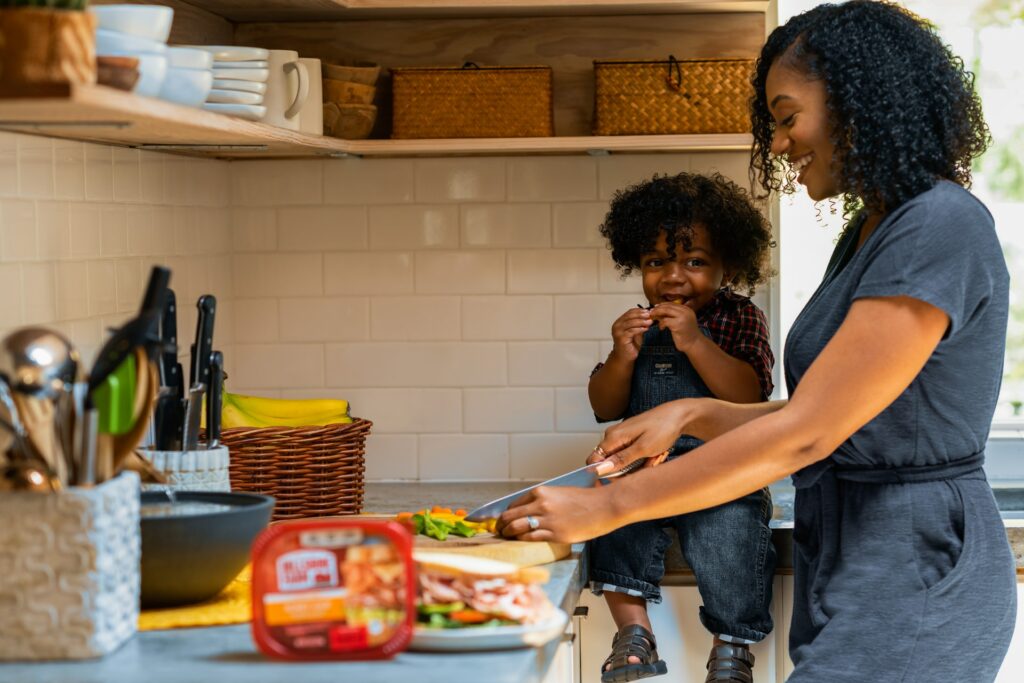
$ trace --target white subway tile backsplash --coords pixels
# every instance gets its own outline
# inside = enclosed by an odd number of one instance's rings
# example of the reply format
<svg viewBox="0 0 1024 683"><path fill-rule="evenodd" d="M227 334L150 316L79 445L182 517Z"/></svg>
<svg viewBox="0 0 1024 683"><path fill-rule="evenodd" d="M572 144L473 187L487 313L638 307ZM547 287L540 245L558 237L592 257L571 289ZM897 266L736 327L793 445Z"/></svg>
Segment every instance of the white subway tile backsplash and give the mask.
<svg viewBox="0 0 1024 683"><path fill-rule="evenodd" d="M88 261L74 261L72 262L61 262L56 265L56 315L58 319L65 320L84 318L89 315Z"/></svg>
<svg viewBox="0 0 1024 683"><path fill-rule="evenodd" d="M236 343L234 347L235 362L232 382L233 386L278 389L313 387L322 387L324 383L324 348L320 344L250 344Z"/></svg>
<svg viewBox="0 0 1024 683"><path fill-rule="evenodd" d="M412 249L445 248L450 249L459 247L459 210L457 206L445 205L400 205L396 206L368 206L369 226L369 245L371 249Z"/></svg>
<svg viewBox="0 0 1024 683"><path fill-rule="evenodd" d="M553 299L549 296L466 296L462 298L462 337L469 340L530 340L551 339L553 335Z"/></svg>
<svg viewBox="0 0 1024 683"><path fill-rule="evenodd" d="M89 296L88 315L95 316L117 313L116 298L116 280L114 262L106 261L89 261L88 266L88 290Z"/></svg>
<svg viewBox="0 0 1024 683"><path fill-rule="evenodd" d="M598 423L595 417L589 401L587 387L560 387L555 389L555 429L559 432L603 432L611 423Z"/></svg>
<svg viewBox="0 0 1024 683"><path fill-rule="evenodd" d="M559 157L534 157L512 158L508 159L508 200L513 202L520 201L564 201L597 199L597 165L595 159L588 157Z"/></svg>
<svg viewBox="0 0 1024 683"><path fill-rule="evenodd" d="M522 388L503 387L499 388L464 389L464 432L551 432L554 427L554 394L552 388Z"/></svg>
<svg viewBox="0 0 1024 683"><path fill-rule="evenodd" d="M70 241L70 214L67 202L41 200L36 203L37 240L37 255L40 260L51 261L70 257L71 250Z"/></svg>
<svg viewBox="0 0 1024 683"><path fill-rule="evenodd" d="M45 137L24 135L18 137L18 154L19 180L18 187L19 197L51 198L54 196L54 163L53 140Z"/></svg>
<svg viewBox="0 0 1024 683"><path fill-rule="evenodd" d="M366 209L362 207L321 207L300 207L279 209L277 219L277 244L280 251L358 250L367 248L367 222Z"/></svg>
<svg viewBox="0 0 1024 683"><path fill-rule="evenodd" d="M616 319L629 310L635 308L638 303L646 303L631 295L613 295L600 294L588 295L556 296L554 300L555 312L555 339L587 339L602 340L611 337L611 328Z"/></svg>
<svg viewBox="0 0 1024 683"><path fill-rule="evenodd" d="M375 295L408 294L414 292L414 257L412 252L371 252L367 253L329 253L324 255L324 293L331 295Z"/></svg>
<svg viewBox="0 0 1024 683"><path fill-rule="evenodd" d="M340 159L325 162L323 173L323 204L356 204L361 205L406 203L414 201L415 187L413 161L406 159Z"/></svg>
<svg viewBox="0 0 1024 683"><path fill-rule="evenodd" d="M327 297L325 298L285 298L279 300L279 333L282 341L360 341L369 339L370 313L369 299L357 297Z"/></svg>
<svg viewBox="0 0 1024 683"><path fill-rule="evenodd" d="M584 465L587 458L600 439L596 434L545 434L519 435L515 434L510 437L511 478L532 481L548 479Z"/></svg>
<svg viewBox="0 0 1024 683"><path fill-rule="evenodd" d="M254 299L234 298L231 303L231 310L234 323L234 331L238 342L248 344L255 343L276 342L281 340L278 311L278 301L274 299Z"/></svg>
<svg viewBox="0 0 1024 683"><path fill-rule="evenodd" d="M92 201L111 201L113 197L113 163L112 148L108 146L95 144L85 144L85 199Z"/></svg>
<svg viewBox="0 0 1024 683"><path fill-rule="evenodd" d="M509 478L510 467L508 437L500 434L484 435L445 434L419 436L419 463L422 476L434 480L454 481L505 480Z"/></svg>
<svg viewBox="0 0 1024 683"><path fill-rule="evenodd" d="M646 301L644 296L640 271L634 270L628 277L623 277L621 271L617 269L609 251L602 251L599 257L599 288L600 292L617 293L632 293L639 297L638 304Z"/></svg>
<svg viewBox="0 0 1024 683"><path fill-rule="evenodd" d="M23 291L21 265L15 264L0 264L0 319L0 323L6 330L22 324L23 320L22 307Z"/></svg>
<svg viewBox="0 0 1024 683"><path fill-rule="evenodd" d="M140 260L133 258L119 260L115 262L115 280L117 313L128 313L137 310L142 299L144 284ZM147 268L146 281L148 281L149 273Z"/></svg>
<svg viewBox="0 0 1024 683"><path fill-rule="evenodd" d="M126 207L119 205L108 205L103 207L101 211L100 252L102 256L112 257L123 256L128 254L127 239L127 216Z"/></svg>
<svg viewBox="0 0 1024 683"><path fill-rule="evenodd" d="M597 201L587 202L555 203L552 208L553 212L554 247L593 247L604 248L607 242L600 233L599 227L603 223L609 207L608 202Z"/></svg>
<svg viewBox="0 0 1024 683"><path fill-rule="evenodd" d="M324 294L323 259L320 254L240 254L232 257L233 285L233 295L239 297L315 296Z"/></svg>
<svg viewBox="0 0 1024 683"><path fill-rule="evenodd" d="M548 247L551 243L551 213L549 204L487 204L483 205L465 205L461 206L462 243L463 248L517 248Z"/></svg>
<svg viewBox="0 0 1024 683"><path fill-rule="evenodd" d="M372 430L365 444L365 480L370 481L415 480L419 478L417 447L418 436L412 435L380 434ZM377 512L393 513L393 510L365 510L370 513Z"/></svg>
<svg viewBox="0 0 1024 683"><path fill-rule="evenodd" d="M505 267L505 252L492 250L484 251L427 251L417 252L415 256L415 289L418 294L446 294L450 293L483 294L502 293L506 291Z"/></svg>
<svg viewBox="0 0 1024 683"><path fill-rule="evenodd" d="M431 387L504 386L507 382L506 344L498 342L381 342L330 344L326 346L327 385L334 386L374 387Z"/></svg>
<svg viewBox="0 0 1024 683"><path fill-rule="evenodd" d="M406 296L404 297L375 297L371 303L371 338L375 340L401 341L410 340L420 341L429 340L457 340L461 337L460 322L461 314L459 297L450 296Z"/></svg>
<svg viewBox="0 0 1024 683"><path fill-rule="evenodd" d="M18 196L18 141L21 136L0 131L0 197L11 197Z"/></svg>
<svg viewBox="0 0 1024 683"><path fill-rule="evenodd" d="M599 197L605 200L611 199L614 193L652 178L653 174L666 175L674 175L691 169L691 154L653 154L651 155L628 155L604 157L598 161Z"/></svg>
<svg viewBox="0 0 1024 683"><path fill-rule="evenodd" d="M113 200L120 202L137 202L142 200L140 158L140 152L136 149L117 147L113 149Z"/></svg>
<svg viewBox="0 0 1024 683"><path fill-rule="evenodd" d="M0 202L0 260L9 262L18 261L31 261L38 259L37 233L35 203L31 200L13 199L5 199Z"/></svg>
<svg viewBox="0 0 1024 683"><path fill-rule="evenodd" d="M80 200L85 198L85 146L83 142L61 139L54 139L54 195L57 199L74 200Z"/></svg>
<svg viewBox="0 0 1024 683"><path fill-rule="evenodd" d="M506 175L505 160L501 158L457 158L455 159L420 159L413 162L415 166L416 200L422 202L468 201L473 202L504 201L506 197Z"/></svg>
<svg viewBox="0 0 1024 683"><path fill-rule="evenodd" d="M50 323L56 319L56 278L54 265L49 263L23 263L22 268L23 304L23 323L30 325Z"/></svg>
<svg viewBox="0 0 1024 683"><path fill-rule="evenodd" d="M78 202L71 204L69 217L70 231L71 256L75 258L87 258L100 256L102 252L102 206L94 203Z"/></svg>
<svg viewBox="0 0 1024 683"><path fill-rule="evenodd" d="M350 414L373 421L373 432L384 434L399 433L431 433L462 432L462 391L452 388L439 389L409 388L399 389L371 388L367 389L332 389L333 394L321 394L344 398L350 402Z"/></svg>
<svg viewBox="0 0 1024 683"><path fill-rule="evenodd" d="M750 188L750 183L748 175L749 163L749 158L733 153L711 152L703 152L690 155L691 162L690 171L694 173L708 174L718 172L735 183L748 192Z"/></svg>
<svg viewBox="0 0 1024 683"><path fill-rule="evenodd" d="M158 204L164 202L164 163L167 155L145 151L140 155L140 192L142 201L149 204Z"/></svg>
<svg viewBox="0 0 1024 683"><path fill-rule="evenodd" d="M198 209L187 206L175 206L173 212L175 255L189 255L197 252L200 248L200 227L197 221Z"/></svg>
<svg viewBox="0 0 1024 683"><path fill-rule="evenodd" d="M232 208L230 212L230 220L232 239L231 243L233 252L250 252L273 251L277 249L277 214L274 210L241 208Z"/></svg>
<svg viewBox="0 0 1024 683"><path fill-rule="evenodd" d="M509 250L508 255L509 270L508 281L508 292L518 294L549 294L553 293L592 292L596 290L598 281L597 251L592 249L547 249L543 250Z"/></svg>
<svg viewBox="0 0 1024 683"><path fill-rule="evenodd" d="M235 207L256 206L284 206L318 204L324 199L323 184L324 162L312 160L281 160L271 163L260 161L250 161L232 162L230 175L231 203Z"/></svg>
<svg viewBox="0 0 1024 683"><path fill-rule="evenodd" d="M131 206L126 209L128 235L127 240L128 254L136 256L168 255L174 253L174 245L175 235L172 209L168 207L141 207ZM88 211L91 207L87 205L74 205L72 211L73 251L74 246L75 212L79 210Z"/></svg>
<svg viewBox="0 0 1024 683"><path fill-rule="evenodd" d="M578 386L586 384L591 371L598 361L598 342L573 342L509 342L508 346L509 384L515 386Z"/></svg>

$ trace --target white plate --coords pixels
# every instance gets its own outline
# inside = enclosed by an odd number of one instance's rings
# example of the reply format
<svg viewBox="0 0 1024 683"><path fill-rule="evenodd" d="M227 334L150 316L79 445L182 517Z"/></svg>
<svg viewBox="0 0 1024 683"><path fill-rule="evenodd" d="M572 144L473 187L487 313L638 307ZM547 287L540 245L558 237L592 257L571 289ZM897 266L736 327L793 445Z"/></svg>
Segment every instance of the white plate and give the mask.
<svg viewBox="0 0 1024 683"><path fill-rule="evenodd" d="M206 101L210 103L244 104L251 105L258 105L262 104L263 98L263 94L229 90L212 89L207 96Z"/></svg>
<svg viewBox="0 0 1024 683"><path fill-rule="evenodd" d="M161 42L124 33L96 28L95 37L95 50L98 55L108 55L129 53L136 54L164 54L167 46Z"/></svg>
<svg viewBox="0 0 1024 683"><path fill-rule="evenodd" d="M262 82L238 80L232 79L214 79L212 87L215 89L231 91L241 91L250 93L265 94L267 88L266 83Z"/></svg>
<svg viewBox="0 0 1024 683"><path fill-rule="evenodd" d="M201 106L209 111L255 121L263 119L266 114L266 107L257 105L230 104L218 103L205 103Z"/></svg>
<svg viewBox="0 0 1024 683"><path fill-rule="evenodd" d="M213 75L215 79L231 79L264 82L268 79L269 73L269 69L229 69L213 68Z"/></svg>
<svg viewBox="0 0 1024 683"><path fill-rule="evenodd" d="M208 52L191 48L186 48L174 46L169 46L166 51L169 62L169 67L174 68L201 69L209 70L212 66L212 57Z"/></svg>
<svg viewBox="0 0 1024 683"><path fill-rule="evenodd" d="M269 51L263 48L240 46L208 45L190 45L186 47L192 47L202 49L213 53L214 60L219 61L236 61L259 60L267 60L269 56Z"/></svg>
<svg viewBox="0 0 1024 683"><path fill-rule="evenodd" d="M252 69L265 69L269 67L269 62L265 60L235 61L224 61L214 60L213 65L214 68L223 69L241 69L245 68Z"/></svg>
<svg viewBox="0 0 1024 683"><path fill-rule="evenodd" d="M529 647L540 647L563 633L568 622L568 615L559 608L550 618L536 624L515 626L472 627L449 629L433 629L416 627L409 649L423 651L467 651L509 649Z"/></svg>

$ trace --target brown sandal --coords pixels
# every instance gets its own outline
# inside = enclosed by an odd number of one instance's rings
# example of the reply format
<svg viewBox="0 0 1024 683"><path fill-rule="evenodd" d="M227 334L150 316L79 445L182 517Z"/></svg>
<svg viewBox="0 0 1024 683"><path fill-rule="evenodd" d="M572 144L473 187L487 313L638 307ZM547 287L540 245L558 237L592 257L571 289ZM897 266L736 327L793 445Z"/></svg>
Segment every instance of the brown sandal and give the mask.
<svg viewBox="0 0 1024 683"><path fill-rule="evenodd" d="M737 683L753 683L752 668L754 664L754 657L747 646L724 643L712 648L707 664L708 674L704 683L732 682Z"/></svg>
<svg viewBox="0 0 1024 683"><path fill-rule="evenodd" d="M656 650L656 642L652 633L639 624L625 626L613 637L611 653L601 666L601 679L603 683L622 683L667 673L667 667L664 661L659 659ZM637 663L630 663L628 659L631 655L641 660ZM611 663L612 668L604 670Z"/></svg>

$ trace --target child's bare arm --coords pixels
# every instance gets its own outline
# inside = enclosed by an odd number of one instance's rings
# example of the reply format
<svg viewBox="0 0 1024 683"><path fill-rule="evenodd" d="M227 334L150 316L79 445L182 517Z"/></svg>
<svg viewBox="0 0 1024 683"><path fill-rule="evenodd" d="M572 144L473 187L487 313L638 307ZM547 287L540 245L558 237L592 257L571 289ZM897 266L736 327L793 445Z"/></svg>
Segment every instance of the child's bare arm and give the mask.
<svg viewBox="0 0 1024 683"><path fill-rule="evenodd" d="M603 420L613 420L621 417L628 406L633 369L642 341L643 333L652 325L649 312L645 309L635 308L627 311L614 322L612 328L613 349L604 365L592 375L588 387L588 392L592 408L596 416Z"/></svg>

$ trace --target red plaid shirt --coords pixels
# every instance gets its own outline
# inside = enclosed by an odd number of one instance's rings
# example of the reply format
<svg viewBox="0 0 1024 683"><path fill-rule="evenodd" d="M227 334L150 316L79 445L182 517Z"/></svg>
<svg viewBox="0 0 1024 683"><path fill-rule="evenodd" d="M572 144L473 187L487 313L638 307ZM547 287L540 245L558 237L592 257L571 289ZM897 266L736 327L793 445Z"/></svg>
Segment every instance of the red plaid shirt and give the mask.
<svg viewBox="0 0 1024 683"><path fill-rule="evenodd" d="M747 297L725 290L720 290L697 314L698 325L706 331L710 339L731 356L749 364L757 375L762 391L762 399L767 400L773 390L772 371L774 364L774 356L770 346L767 320L763 312ZM592 371L591 375L604 365L600 362Z"/></svg>

